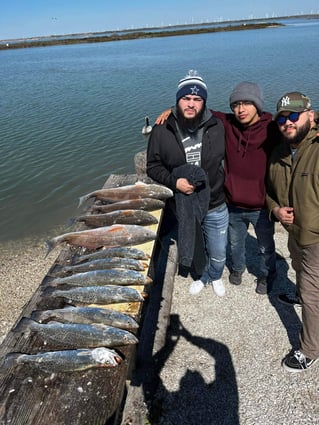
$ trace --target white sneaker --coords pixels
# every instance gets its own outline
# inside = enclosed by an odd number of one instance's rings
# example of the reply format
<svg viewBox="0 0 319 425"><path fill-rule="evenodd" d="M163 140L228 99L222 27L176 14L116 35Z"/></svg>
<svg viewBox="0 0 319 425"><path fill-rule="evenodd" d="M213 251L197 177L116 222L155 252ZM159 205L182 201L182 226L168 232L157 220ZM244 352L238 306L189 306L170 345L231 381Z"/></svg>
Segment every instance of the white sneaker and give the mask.
<svg viewBox="0 0 319 425"><path fill-rule="evenodd" d="M225 287L223 282L222 279L219 279L215 281L212 281L212 285L215 293L217 296L222 297L225 295Z"/></svg>
<svg viewBox="0 0 319 425"><path fill-rule="evenodd" d="M201 292L205 285L204 284L201 280L196 280L191 283L189 287L189 293L193 295L195 295Z"/></svg>

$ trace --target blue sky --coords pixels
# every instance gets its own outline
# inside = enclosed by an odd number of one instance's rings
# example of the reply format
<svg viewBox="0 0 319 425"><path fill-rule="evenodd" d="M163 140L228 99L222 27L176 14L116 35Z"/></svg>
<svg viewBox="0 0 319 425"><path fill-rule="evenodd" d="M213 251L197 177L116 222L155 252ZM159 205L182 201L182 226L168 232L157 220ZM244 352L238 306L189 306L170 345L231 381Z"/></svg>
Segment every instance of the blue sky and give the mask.
<svg viewBox="0 0 319 425"><path fill-rule="evenodd" d="M87 32L99 32L111 30L137 28L151 26L157 26L206 22L212 22L218 20L246 19L259 17L282 16L309 13L319 13L319 0L269 0L265 1L257 0L223 0L219 2L208 0L182 0L161 0L157 2L149 0L2 0L0 11L0 40L58 34L67 34Z"/></svg>

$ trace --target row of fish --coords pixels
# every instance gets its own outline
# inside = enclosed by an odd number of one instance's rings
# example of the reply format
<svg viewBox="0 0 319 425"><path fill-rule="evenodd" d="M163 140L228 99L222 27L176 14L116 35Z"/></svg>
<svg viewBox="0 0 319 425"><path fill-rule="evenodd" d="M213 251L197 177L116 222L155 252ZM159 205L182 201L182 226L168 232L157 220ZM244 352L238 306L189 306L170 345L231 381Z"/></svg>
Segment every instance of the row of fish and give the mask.
<svg viewBox="0 0 319 425"><path fill-rule="evenodd" d="M66 233L53 238L47 242L48 249L47 254L54 248L63 243L95 251L82 254L75 254L70 265L66 265L51 273L51 278L43 289L43 297L62 300L66 306L62 308L34 311L30 318L23 318L13 331L23 334L27 337L34 334L44 343L54 347L54 351L33 354L11 353L6 356L3 366L25 365L51 372L67 372L99 367L114 367L120 364L124 358L113 348L137 343L136 331L140 325L129 315L99 306L117 303L142 302L144 293L130 286L150 284L152 280L144 273L148 266L149 255L132 246L155 240L156 234L145 226L158 223L156 217L148 212L163 208L165 200L174 194L162 185L138 183L134 185L94 191L80 198L80 205L92 197L101 202L90 207L93 213L77 217L72 222L84 222L89 229Z"/></svg>

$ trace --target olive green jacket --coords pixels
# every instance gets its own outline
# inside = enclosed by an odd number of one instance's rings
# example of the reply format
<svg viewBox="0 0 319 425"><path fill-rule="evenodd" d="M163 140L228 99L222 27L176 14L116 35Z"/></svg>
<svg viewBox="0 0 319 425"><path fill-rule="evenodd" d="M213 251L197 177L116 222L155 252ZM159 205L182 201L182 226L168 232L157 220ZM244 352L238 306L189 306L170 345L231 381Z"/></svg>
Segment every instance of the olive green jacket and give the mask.
<svg viewBox="0 0 319 425"><path fill-rule="evenodd" d="M266 200L270 214L274 207L283 207L288 206L294 208L294 220L293 224L284 226L288 232L292 235L301 246L304 246L319 243L319 138L315 136L319 133L317 127L311 130L303 141L299 145L293 161L289 144L284 142L277 146L273 151L270 158L267 181L267 193Z"/></svg>

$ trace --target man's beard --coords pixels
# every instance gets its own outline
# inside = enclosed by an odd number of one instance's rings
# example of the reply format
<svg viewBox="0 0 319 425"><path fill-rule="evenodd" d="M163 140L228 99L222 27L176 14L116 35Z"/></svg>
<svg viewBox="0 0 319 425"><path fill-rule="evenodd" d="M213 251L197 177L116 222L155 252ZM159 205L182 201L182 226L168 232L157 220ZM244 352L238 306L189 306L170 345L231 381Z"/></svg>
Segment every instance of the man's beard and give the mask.
<svg viewBox="0 0 319 425"><path fill-rule="evenodd" d="M305 124L297 129L297 131L296 135L292 138L288 136L283 135L283 139L290 144L297 145L305 138L310 130L311 126L310 120L308 120Z"/></svg>
<svg viewBox="0 0 319 425"><path fill-rule="evenodd" d="M176 112L179 128L182 130L195 131L199 126L203 118L204 113L205 109L204 105L203 105L201 110L195 117L190 119L186 119L183 114L183 112L179 106L180 105L177 105Z"/></svg>

